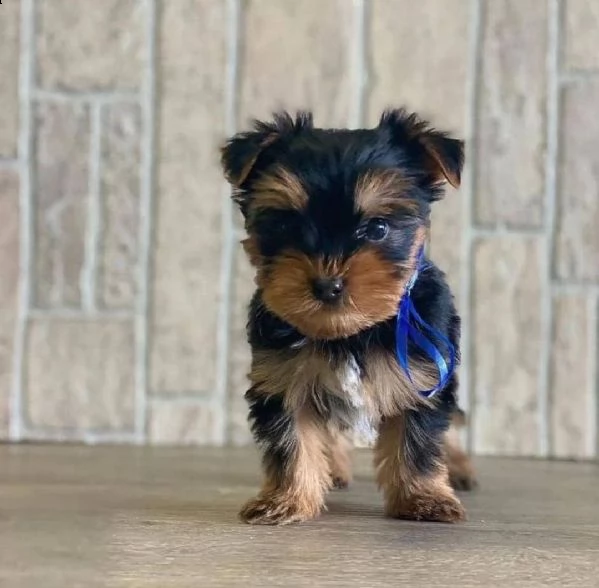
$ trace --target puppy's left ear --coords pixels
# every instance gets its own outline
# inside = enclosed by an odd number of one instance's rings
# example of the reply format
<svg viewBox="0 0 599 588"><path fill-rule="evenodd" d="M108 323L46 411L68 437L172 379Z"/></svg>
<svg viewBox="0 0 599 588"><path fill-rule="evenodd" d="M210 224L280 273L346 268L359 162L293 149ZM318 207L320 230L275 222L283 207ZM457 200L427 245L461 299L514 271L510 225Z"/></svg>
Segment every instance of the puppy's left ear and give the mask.
<svg viewBox="0 0 599 588"><path fill-rule="evenodd" d="M461 183L461 177L464 161L464 142L447 136L443 133L436 131L430 131L422 134L419 140L426 152L425 160L425 164L430 173L440 182L446 181L453 187L457 189Z"/></svg>
<svg viewBox="0 0 599 588"><path fill-rule="evenodd" d="M410 114L404 109L386 111L381 118L379 128L389 130L394 141L408 149L408 153L413 155L435 184L447 182L455 188L459 188L461 181L461 174L464 163L464 145L463 141L451 138L445 133L431 128L427 122L421 119L415 114Z"/></svg>

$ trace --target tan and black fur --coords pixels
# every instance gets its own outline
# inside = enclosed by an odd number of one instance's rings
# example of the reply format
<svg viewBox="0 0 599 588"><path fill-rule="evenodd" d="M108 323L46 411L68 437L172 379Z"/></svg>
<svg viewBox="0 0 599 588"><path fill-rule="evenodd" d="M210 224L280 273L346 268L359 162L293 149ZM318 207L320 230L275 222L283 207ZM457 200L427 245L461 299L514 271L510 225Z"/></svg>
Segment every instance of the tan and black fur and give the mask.
<svg viewBox="0 0 599 588"><path fill-rule="evenodd" d="M346 487L351 479L350 440L355 429L372 434L378 482L384 493L386 514L398 518L455 522L466 516L452 486L468 490L475 481L470 462L449 427L463 419L457 405L457 378L454 374L444 389L429 400L418 392L436 386L436 367L414 347L409 348L411 382L395 357L395 323L398 307L418 262L418 255L427 238L431 203L441 197L444 182L458 186L463 162L463 144L432 129L415 116L398 109L384 114L377 128L354 131L315 129L310 115L277 115L271 123L256 122L254 130L231 138L222 150L223 167L245 219L248 236L243 246L256 270L257 289L249 311L248 336L253 355L248 394L251 428L262 451L265 479L259 495L244 506L240 515L247 523L280 524L309 520L323 511L327 492L334 487ZM459 320L444 275L429 261L413 285L412 300L421 316L459 348Z"/></svg>

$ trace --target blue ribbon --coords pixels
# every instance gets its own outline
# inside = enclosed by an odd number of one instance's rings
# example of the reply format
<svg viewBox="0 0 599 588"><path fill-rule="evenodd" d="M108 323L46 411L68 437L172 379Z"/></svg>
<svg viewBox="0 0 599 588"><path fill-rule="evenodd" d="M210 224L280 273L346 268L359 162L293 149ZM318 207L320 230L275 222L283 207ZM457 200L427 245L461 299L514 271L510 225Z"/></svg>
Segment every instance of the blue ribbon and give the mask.
<svg viewBox="0 0 599 588"><path fill-rule="evenodd" d="M410 372L408 357L408 339L423 351L426 356L436 365L439 377L437 386L429 390L420 390L419 393L426 398L431 398L439 391L446 387L455 369L455 351L454 347L445 335L424 321L416 310L411 298L411 292L419 274L426 266L424 258L424 249L421 248L418 258L417 267L409 281L399 306L396 322L396 353L398 362L410 381L414 385ZM448 352L448 362L443 354L430 339L431 334L438 341L442 342Z"/></svg>

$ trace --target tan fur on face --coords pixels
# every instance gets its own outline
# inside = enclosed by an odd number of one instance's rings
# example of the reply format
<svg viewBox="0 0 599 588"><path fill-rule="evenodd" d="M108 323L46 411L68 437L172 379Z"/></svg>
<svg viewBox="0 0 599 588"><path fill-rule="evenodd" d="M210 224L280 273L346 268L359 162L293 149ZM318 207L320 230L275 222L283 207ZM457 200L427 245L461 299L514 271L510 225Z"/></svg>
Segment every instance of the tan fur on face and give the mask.
<svg viewBox="0 0 599 588"><path fill-rule="evenodd" d="M257 179L253 186L252 195L249 208L250 212L267 209L289 210L300 210L304 208L308 201L308 195L300 179L292 172L280 166Z"/></svg>
<svg viewBox="0 0 599 588"><path fill-rule="evenodd" d="M405 419L401 415L383 420L381 424L375 450L375 465L377 472L377 482L384 493L386 514L391 517L415 520L424 520L444 522L456 522L465 519L465 512L449 483L447 466L440 461L429 475L424 475L409 468L404 457Z"/></svg>
<svg viewBox="0 0 599 588"><path fill-rule="evenodd" d="M418 231L408 259L403 267L384 260L374 247L363 248L347 260L312 258L301 252L289 249L268 261L261 256L256 236L252 234L242 243L251 263L257 268L256 283L263 291L262 298L269 310L294 326L305 335L317 339L332 339L348 337L392 317L396 312L407 282L415 268L417 254L426 239L426 227L422 226ZM271 208L275 207L292 208L305 206L307 196L297 177L281 168L276 176L265 176L258 185L261 191L257 192L252 206ZM320 277L343 277L346 287L345 303L338 306L327 306L315 298L312 291L313 280ZM278 186L282 191L274 190L272 186ZM398 278L398 271L404 274Z"/></svg>
<svg viewBox="0 0 599 588"><path fill-rule="evenodd" d="M322 260L314 260L301 253L289 251L278 256L268 267L258 272L258 284L263 290L263 299L268 308L280 317L293 325L302 333L315 339L333 339L351 336L379 322L386 320L395 314L406 285L415 267L416 255L423 241L417 240L401 278L397 276L398 266L384 260L375 249L368 248L361 250L345 262L333 261L325 265ZM312 291L312 279L325 276L335 276L344 278L346 289L346 299L343 305L330 308L314 298Z"/></svg>
<svg viewBox="0 0 599 588"><path fill-rule="evenodd" d="M258 497L248 502L243 508L240 514L242 520L251 524L286 524L308 520L319 515L324 507L324 498L332 484L327 447L328 434L326 429L310 410L304 407L296 416L295 430L297 445L293 455L284 472L280 473L276 476L271 472L267 472L267 477L262 490Z"/></svg>
<svg viewBox="0 0 599 588"><path fill-rule="evenodd" d="M371 170L362 175L357 181L355 191L355 204L356 212L361 212L371 217L390 215L399 210L403 210L409 214L416 214L419 208L417 201L404 197L413 183L396 170L383 169L385 170Z"/></svg>

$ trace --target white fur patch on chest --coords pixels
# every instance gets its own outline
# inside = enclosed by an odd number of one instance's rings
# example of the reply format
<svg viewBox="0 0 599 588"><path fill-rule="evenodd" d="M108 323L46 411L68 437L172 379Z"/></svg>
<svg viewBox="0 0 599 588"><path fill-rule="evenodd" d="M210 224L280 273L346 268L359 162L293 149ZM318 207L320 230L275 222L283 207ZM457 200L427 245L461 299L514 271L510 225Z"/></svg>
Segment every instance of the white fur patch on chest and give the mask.
<svg viewBox="0 0 599 588"><path fill-rule="evenodd" d="M342 393L356 410L358 415L354 424L355 431L361 440L369 445L375 442L376 436L376 432L371 412L365 401L361 370L356 361L354 356L350 355L349 359L341 366L337 369L337 375Z"/></svg>
<svg viewBox="0 0 599 588"><path fill-rule="evenodd" d="M364 401L362 385L361 372L353 354L352 356L338 368L337 375L342 392L348 397L352 405L356 408L364 406Z"/></svg>

